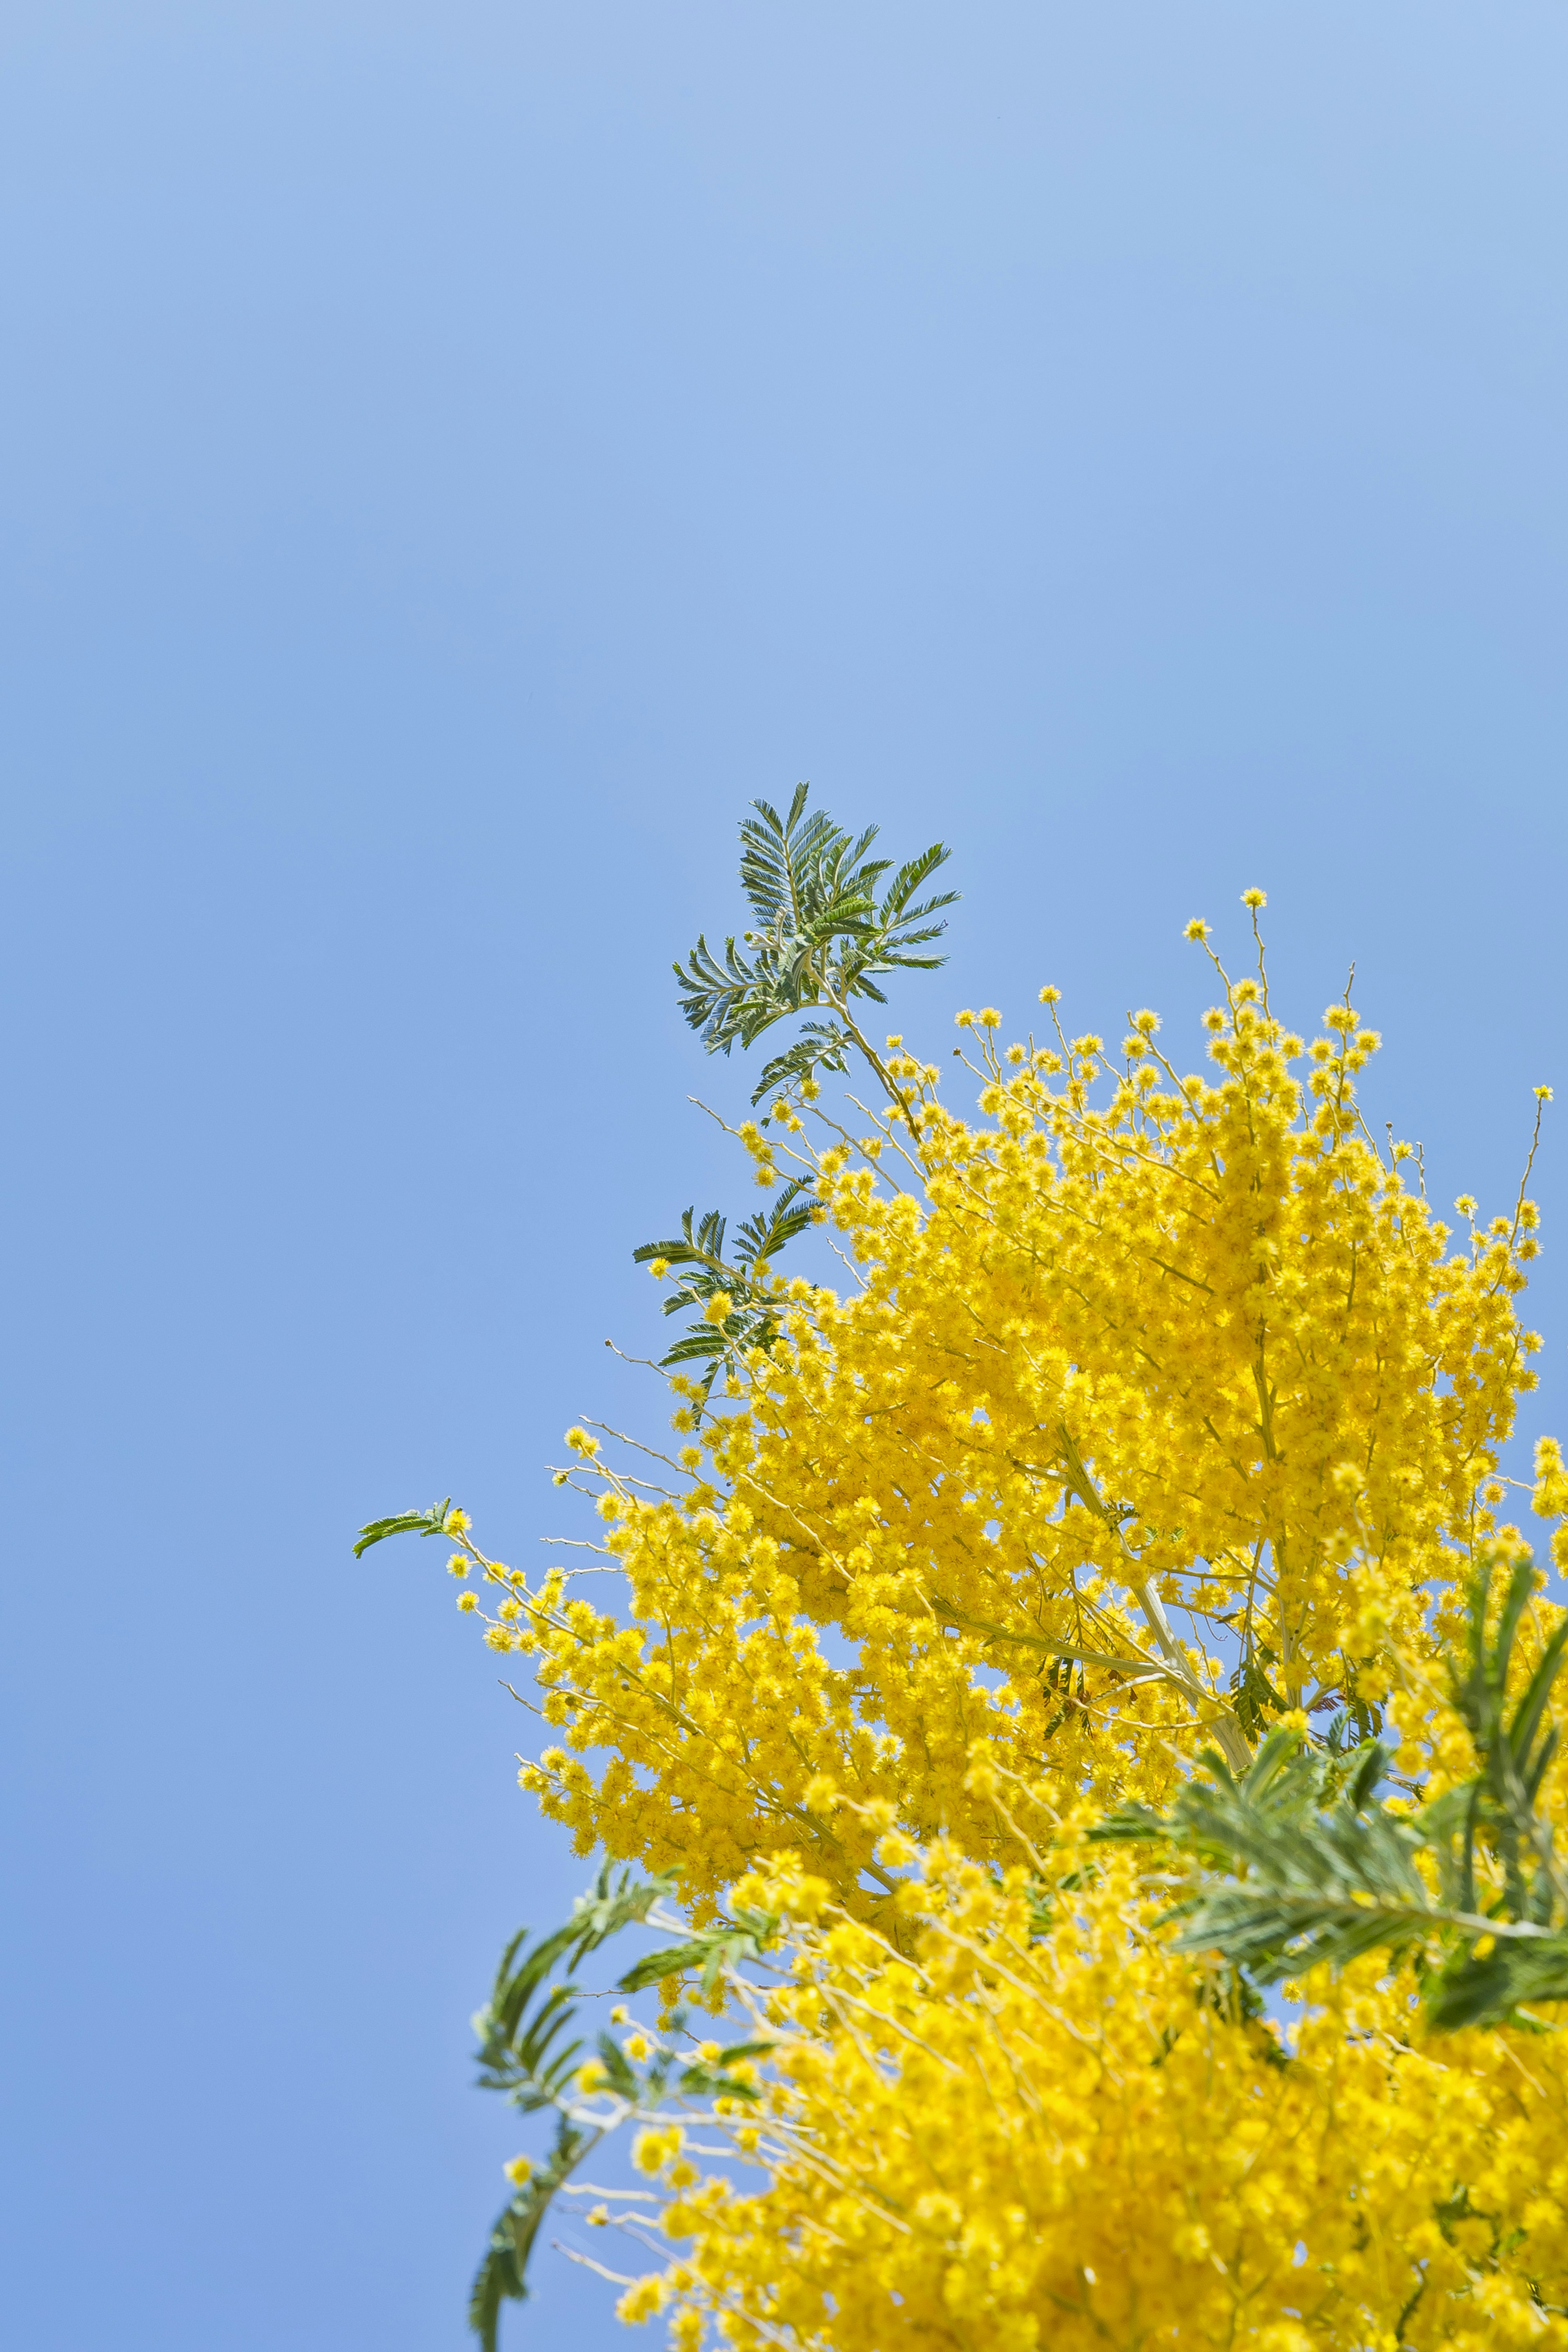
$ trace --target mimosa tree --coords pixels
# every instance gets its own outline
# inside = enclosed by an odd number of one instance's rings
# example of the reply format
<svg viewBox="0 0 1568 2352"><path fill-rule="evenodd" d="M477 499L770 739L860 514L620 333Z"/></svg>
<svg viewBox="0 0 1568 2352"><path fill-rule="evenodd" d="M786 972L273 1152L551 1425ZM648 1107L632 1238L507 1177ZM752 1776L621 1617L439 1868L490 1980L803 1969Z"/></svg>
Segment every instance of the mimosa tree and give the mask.
<svg viewBox="0 0 1568 2352"><path fill-rule="evenodd" d="M1054 2347L1568 2345L1568 2080L1554 2026L1568 1989L1568 1892L1552 1840L1563 1803L1551 1703L1563 1638L1505 1504L1502 1454L1538 1344L1517 1314L1539 1221L1525 1192L1489 1221L1461 1198L1459 1241L1427 1202L1416 1154L1364 1119L1357 1083L1377 1044L1345 995L1308 1046L1274 1009L1252 890L1253 969L1235 978L1194 922L1215 986L1198 1072L1169 1057L1153 1012L1129 1011L1120 1045L1063 1028L1057 988L1041 991L1046 1031L1007 1042L996 1011L958 1014L977 1118L943 1101L937 1065L865 1028L885 977L938 961L940 845L896 871L805 802L742 827L751 930L677 967L687 1018L717 1054L798 1022L732 1132L770 1203L726 1244L716 1212L637 1253L692 1323L664 1360L676 1406L669 1446L580 1425L559 1478L592 1496L620 1602L596 1606L559 1566L534 1579L489 1558L449 1504L363 1531L445 1533L489 1648L528 1660L549 1738L520 1776L544 1812L622 1866L552 1943L508 1954L483 2027L488 2080L559 2118L553 2156L520 2178L476 2286L474 2321L489 2342L546 2206L605 2129L636 2117L671 2262L626 2290L627 2317L669 2306L676 2337L849 2352ZM623 1981L663 1988L663 2019L565 2051L573 2000L550 1981L634 1917L677 1938ZM678 1986L696 1977L713 2010L746 2013L738 2041L689 2046ZM836 1244L848 1283L781 1272L780 1253L815 1223ZM1552 1445L1539 1449L1535 1508L1560 1517L1568 1484ZM1258 1987L1284 1981L1296 2005L1266 2017Z"/></svg>

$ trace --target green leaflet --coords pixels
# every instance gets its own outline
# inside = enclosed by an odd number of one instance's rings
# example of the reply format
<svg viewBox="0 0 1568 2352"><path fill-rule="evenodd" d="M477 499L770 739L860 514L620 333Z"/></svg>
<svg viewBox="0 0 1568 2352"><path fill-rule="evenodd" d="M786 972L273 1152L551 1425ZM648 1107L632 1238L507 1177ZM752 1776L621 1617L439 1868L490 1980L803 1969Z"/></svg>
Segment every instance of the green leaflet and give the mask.
<svg viewBox="0 0 1568 2352"><path fill-rule="evenodd" d="M915 952L939 939L946 924L931 919L957 899L953 891L910 903L949 853L938 843L899 868L878 899L877 892L892 862L867 856L879 828L869 827L855 841L822 809L805 816L809 786L798 785L786 818L761 799L751 803L758 814L742 822L740 878L756 924L737 941L728 936L721 961L700 936L684 964L674 965L684 1014L709 1051L728 1053L738 1040L745 1048L780 1018L825 1005L843 1014L853 995L886 1002L876 982L900 969L935 969L945 958ZM784 1079L798 1079L848 1043L850 1033L813 1027L817 1044L771 1066Z"/></svg>
<svg viewBox="0 0 1568 2352"><path fill-rule="evenodd" d="M769 1096L793 1095L821 1068L843 1075L848 1067L847 1056L855 1041L850 1032L836 1023L806 1022L795 1044L764 1066L751 1098L753 1108ZM765 1129L771 1120L765 1116L759 1124Z"/></svg>
<svg viewBox="0 0 1568 2352"><path fill-rule="evenodd" d="M806 1021L794 1044L765 1065L751 1101L779 1095L797 1100L821 1069L844 1074L851 1047L865 1055L882 1087L901 1105L899 1090L847 1009L854 996L886 1002L877 981L899 970L933 970L946 959L921 951L942 936L946 921L932 919L957 899L953 891L919 899L918 895L949 854L939 842L890 874L891 861L868 856L878 827L852 838L822 809L807 814L808 785L796 790L786 817L761 799L741 827L741 882L756 924L716 956L701 935L684 964L674 965L683 1012L710 1053L746 1047L780 1019L824 1007L838 1017ZM663 1309L700 1308L720 1290L731 1297L734 1309L720 1327L698 1319L661 1360L666 1370L704 1367L700 1391L705 1403L719 1375L749 1349L770 1346L778 1334L773 1299L762 1276L767 1261L812 1220L811 1207L794 1205L805 1184L791 1183L770 1216L747 1220L732 1265L722 1261L724 1220L710 1211L693 1231L693 1210L685 1212L682 1236L644 1245L633 1254L638 1264L660 1257L690 1269Z"/></svg>
<svg viewBox="0 0 1568 2352"><path fill-rule="evenodd" d="M577 1968L588 1955L627 1926L644 1921L656 1902L675 1891L674 1873L642 1880L605 1864L589 1895L577 1898L569 1922L529 1948L526 1929L515 1935L501 1956L489 2001L475 2016L480 2087L499 2092L525 2114L553 2107L559 2118L552 2152L508 2201L496 2221L471 2288L468 2319L486 2352L495 2352L502 2305L527 2299L527 2269L541 2226L560 2189L603 2139L622 2123L687 2099L755 2098L754 2087L731 2073L733 2066L773 2047L767 2040L748 2040L722 2049L715 2061L680 2064L668 2049L639 2068L608 2033L600 2032L593 2043L613 2106L600 2122L585 2117L573 2097L585 2044L577 2032ZM759 1956L781 1923L765 1914L745 1912L642 1959L620 1979L618 1990L632 1990L700 1969L704 1990L711 1990L724 1971Z"/></svg>
<svg viewBox="0 0 1568 2352"><path fill-rule="evenodd" d="M449 1496L426 1512L415 1511L397 1514L371 1522L358 1530L358 1538L353 1548L356 1559L374 1545L399 1533L415 1532L426 1537L450 1532L452 1503Z"/></svg>
<svg viewBox="0 0 1568 2352"><path fill-rule="evenodd" d="M718 1211L709 1211L694 1227L694 1208L685 1210L680 1234L640 1246L632 1255L638 1265L662 1259L683 1272L662 1308L666 1316L696 1307L700 1318L660 1360L667 1369L694 1363L707 1363L703 1396L709 1396L721 1370L751 1349L771 1347L778 1335L778 1300L768 1274L773 1258L813 1222L814 1208L805 1179L788 1183L769 1210L748 1218L740 1227L731 1264L722 1256L727 1221ZM731 1298L732 1307L721 1325L708 1322L700 1314L709 1300L721 1293Z"/></svg>
<svg viewBox="0 0 1568 2352"><path fill-rule="evenodd" d="M469 2326L479 2337L485 2352L496 2352L500 2309L506 2300L527 2300L526 2271L538 2231L557 2191L596 2142L599 2135L579 2132L563 2117L550 2158L520 2189L499 2215L470 2291L468 2315Z"/></svg>
<svg viewBox="0 0 1568 2352"><path fill-rule="evenodd" d="M647 1954L618 1980L618 1989L630 1993L700 1967L702 1993L711 1992L721 1974L746 1961L757 1959L779 1930L780 1922L773 1916L742 1909L732 1920L693 1935L679 1944Z"/></svg>
<svg viewBox="0 0 1568 2352"><path fill-rule="evenodd" d="M1454 1677L1454 1701L1474 1741L1477 1773L1417 1813L1395 1809L1378 1794L1393 1753L1382 1741L1320 1745L1284 1727L1268 1733L1249 1772L1238 1780L1213 1750L1199 1759L1207 1777L1188 1782L1164 1815L1129 1806L1100 1825L1097 1838L1159 1843L1185 1866L1170 1918L1179 1924L1178 1948L1216 1952L1264 1986L1324 1963L1338 1969L1368 1950L1416 1953L1428 2022L1441 2032L1521 2021L1531 2001L1568 2000L1568 1884L1536 1800L1560 1737L1547 1711L1568 1643L1568 1620L1551 1637L1522 1696L1509 1707L1510 1665L1534 1576L1528 1557L1515 1563L1492 1635L1488 1633L1493 1569L1481 1568L1468 1601L1467 1657Z"/></svg>

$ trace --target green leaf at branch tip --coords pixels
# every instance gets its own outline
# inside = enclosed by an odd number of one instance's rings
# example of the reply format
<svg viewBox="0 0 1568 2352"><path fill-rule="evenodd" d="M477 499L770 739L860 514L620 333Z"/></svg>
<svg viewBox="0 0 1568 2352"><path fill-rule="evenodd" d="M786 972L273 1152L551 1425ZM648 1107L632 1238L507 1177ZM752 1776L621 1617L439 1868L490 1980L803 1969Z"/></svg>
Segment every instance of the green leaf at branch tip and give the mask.
<svg viewBox="0 0 1568 2352"><path fill-rule="evenodd" d="M675 2086L680 2095L693 2098L712 2099L722 2098L749 2104L757 2100L761 2095L757 2085L728 2072L721 2065L710 2065L698 2062L681 2071Z"/></svg>
<svg viewBox="0 0 1568 2352"><path fill-rule="evenodd" d="M1267 1728L1268 1716L1286 1713L1287 1703L1268 1678L1267 1666L1277 1663L1275 1653L1265 1644L1249 1645L1229 1681L1237 1719L1248 1740L1259 1738Z"/></svg>
<svg viewBox="0 0 1568 2352"><path fill-rule="evenodd" d="M416 1533L424 1537L451 1533L452 1502L450 1496L426 1511L410 1511L372 1521L358 1530L358 1538L353 1548L355 1558L374 1545L401 1533Z"/></svg>
<svg viewBox="0 0 1568 2352"><path fill-rule="evenodd" d="M679 1884L679 1869L672 1868L641 1880L636 1878L629 1865L621 1867L617 1877L614 1863L604 1864L591 1893L574 1899L572 1918L563 1932L572 1939L581 1958L626 1926L643 1923L655 1902L671 1897Z"/></svg>
<svg viewBox="0 0 1568 2352"><path fill-rule="evenodd" d="M867 856L879 829L870 826L855 841L823 809L805 815L809 786L799 785L784 818L765 800L751 803L756 814L741 825L741 880L757 928L726 940L721 960L700 935L685 965L674 966L685 1015L710 1052L728 1053L738 1040L745 1049L779 1019L820 1007L843 1009L855 994L886 1002L875 981L901 969L935 969L945 958L915 952L939 939L946 923L931 919L957 898L954 891L910 903L949 854L940 842L902 866L877 898L891 861ZM814 1024L798 1046L769 1066L756 1099L773 1084L794 1084L810 1076L819 1064L840 1070L850 1031Z"/></svg>

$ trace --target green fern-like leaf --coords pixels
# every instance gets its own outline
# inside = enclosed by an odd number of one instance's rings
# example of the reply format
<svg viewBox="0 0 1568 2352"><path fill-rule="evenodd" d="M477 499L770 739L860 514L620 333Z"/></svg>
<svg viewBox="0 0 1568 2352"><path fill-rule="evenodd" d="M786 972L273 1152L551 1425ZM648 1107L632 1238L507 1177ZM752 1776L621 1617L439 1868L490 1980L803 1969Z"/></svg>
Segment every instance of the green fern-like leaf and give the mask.
<svg viewBox="0 0 1568 2352"><path fill-rule="evenodd" d="M771 1915L742 1909L731 1918L699 1932L680 1943L643 1956L619 1980L618 1990L631 1993L677 1976L699 1973L703 1994L710 1993L722 1973L759 1958L780 1930L780 1921Z"/></svg>
<svg viewBox="0 0 1568 2352"><path fill-rule="evenodd" d="M617 2123L659 2110L667 2098L755 2100L756 2084L734 2069L773 2046L763 2038L731 2044L712 2060L681 2065L668 2047L639 2067L607 2032L594 2037L607 2104L585 2111L575 2084L584 2044L574 2033L578 1999L574 1973L584 1958L627 1927L646 1921L655 1903L674 1892L674 1873L646 1880L606 1864L563 1926L530 1946L526 1929L513 1937L500 1958L489 2000L476 2016L481 2087L499 2091L525 2114L552 2107L559 2117L552 2152L510 2199L493 2226L468 2298L468 2320L486 2352L494 2352L504 2303L526 2300L528 2266L543 2221L560 2189ZM729 1920L642 1959L621 1980L621 1990L635 1990L673 1974L696 1973L710 1991L723 1972L760 1957L782 1924L769 1915L742 1911Z"/></svg>
<svg viewBox="0 0 1568 2352"><path fill-rule="evenodd" d="M520 2189L499 2215L470 2291L468 2323L479 2338L484 2352L495 2352L502 2303L528 2299L527 2269L539 2230L558 2191L603 2136L580 2130L563 2116L550 2158Z"/></svg>
<svg viewBox="0 0 1568 2352"><path fill-rule="evenodd" d="M683 1370L697 1363L708 1366L701 1391L706 1400L721 1371L734 1365L750 1349L771 1348L779 1334L778 1304L768 1272L773 1258L813 1222L814 1211L806 1180L798 1179L786 1185L768 1210L745 1220L739 1227L732 1262L723 1256L727 1221L715 1210L697 1221L692 1206L683 1213L680 1234L639 1246L633 1254L635 1263L664 1262L684 1271L662 1306L665 1316L695 1309L700 1317L660 1360L666 1369ZM704 1310L721 1293L731 1302L722 1323L709 1322Z"/></svg>
<svg viewBox="0 0 1568 2352"><path fill-rule="evenodd" d="M1379 1795L1393 1753L1381 1740L1345 1744L1348 1713L1336 1718L1331 1739L1313 1744L1284 1726L1269 1733L1249 1771L1238 1780L1213 1751L1163 1816L1127 1806L1100 1827L1099 1837L1154 1843L1186 1867L1186 1884L1171 1913L1180 1949L1215 1952L1263 1986L1325 1963L1338 1969L1367 1951L1419 1952L1424 1966L1423 2000L1429 2024L1442 2032L1528 2017L1531 2002L1568 2000L1568 1885L1538 1798L1560 1738L1549 1705L1568 1649L1568 1619L1549 1636L1521 1697L1510 1703L1515 1647L1534 1580L1529 1559L1515 1563L1492 1629L1490 1568L1479 1570L1470 1596L1466 1658L1454 1677L1454 1700L1475 1745L1477 1772L1416 1813Z"/></svg>
<svg viewBox="0 0 1568 2352"><path fill-rule="evenodd" d="M847 1055L853 1045L852 1034L837 1023L807 1022L795 1045L765 1065L751 1099L754 1108L769 1096L796 1095L799 1089L815 1081L819 1069L843 1075L848 1068ZM760 1125L767 1127L771 1120L764 1117Z"/></svg>
<svg viewBox="0 0 1568 2352"><path fill-rule="evenodd" d="M738 1041L745 1048L781 1018L822 1007L844 1013L855 995L886 1002L877 981L898 970L933 969L945 959L924 952L946 928L936 917L957 898L952 891L910 903L949 854L937 843L899 868L879 901L877 894L891 861L868 856L878 828L853 838L823 810L806 814L808 786L800 785L784 817L763 800L742 825L741 881L754 918L754 929L727 940L721 958L701 935L684 963L674 966L684 1014L709 1051L728 1054ZM802 1055L795 1049L769 1065L762 1087L801 1082L820 1066L839 1068L851 1030L815 1024L816 1044Z"/></svg>

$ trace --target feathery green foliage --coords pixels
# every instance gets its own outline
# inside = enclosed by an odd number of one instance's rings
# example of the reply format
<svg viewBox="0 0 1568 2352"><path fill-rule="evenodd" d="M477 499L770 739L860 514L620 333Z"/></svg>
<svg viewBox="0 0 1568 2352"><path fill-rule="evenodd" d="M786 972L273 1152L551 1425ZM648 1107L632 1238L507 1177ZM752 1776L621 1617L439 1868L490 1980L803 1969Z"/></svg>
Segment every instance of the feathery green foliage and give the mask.
<svg viewBox="0 0 1568 2352"><path fill-rule="evenodd" d="M940 937L946 924L931 919L958 896L948 891L917 902L916 895L948 856L939 843L900 867L877 896L892 861L867 856L879 830L869 826L854 841L823 809L805 815L809 786L798 785L786 817L761 799L751 803L758 814L742 822L740 878L755 920L738 944L729 936L721 961L700 937L684 964L674 965L684 1014L709 1051L729 1053L737 1039L745 1048L779 1019L824 1005L839 1016L830 1029L814 1024L790 1055L768 1067L755 1098L773 1084L808 1078L819 1061L842 1069L842 1054L851 1041L862 1048L887 1083L880 1063L857 1030L847 1006L856 995L886 1002L877 981L900 969L935 969L945 958L918 952Z"/></svg>
<svg viewBox="0 0 1568 2352"><path fill-rule="evenodd" d="M733 1916L647 1955L619 1979L618 1990L630 1993L700 1969L700 1989L704 1996L711 1993L722 1975L736 1970L742 1963L758 1960L779 1930L780 1921L771 1915L739 1907Z"/></svg>
<svg viewBox="0 0 1568 2352"><path fill-rule="evenodd" d="M574 2113L571 2094L584 2043L571 2035L577 2016L572 1979L582 1959L623 1927L643 1919L659 1896L671 1891L672 1878L637 1881L625 1869L616 1880L605 1864L590 1895L578 1898L569 1923L526 1949L527 1930L520 1930L502 1954L489 2002L475 2016L480 2087L500 2092L525 2114L553 2106L559 2114L555 2141L548 2159L521 2184L498 2218L471 2289L468 2316L487 2352L494 2352L500 2308L505 2300L525 2300L527 2264L542 2221L559 2189L604 2136L604 2126ZM626 2070L623 2053L609 2043L616 2069ZM566 1981L551 1980L559 1967Z"/></svg>
<svg viewBox="0 0 1568 2352"><path fill-rule="evenodd" d="M550 2155L522 2182L497 2218L470 2292L468 2318L486 2352L495 2352L501 2305L527 2299L527 2268L541 2225L558 2194L597 2145L629 2119L647 2118L675 2102L755 2097L753 2085L731 2071L739 2062L767 2051L767 2042L748 2040L722 2049L715 2061L681 2063L673 2049L662 2046L645 2066L637 2067L609 2033L595 2035L593 2053L604 2078L598 2092L584 2092L577 2078L584 2061L584 2042L576 2032L579 1965L600 1945L629 1926L645 1922L656 1904L674 1891L673 1873L641 1881L605 1864L590 1895L578 1898L567 1924L529 1948L521 1929L501 1957L489 2000L472 2020L479 2041L479 2087L500 2092L524 2114L554 2108L559 2121ZM757 1959L781 1923L761 1913L744 1913L646 1956L620 1979L617 1990L631 1992L700 1970L704 1992L742 1961Z"/></svg>
<svg viewBox="0 0 1568 2352"><path fill-rule="evenodd" d="M855 996L887 1002L876 982L898 970L935 970L946 958L920 952L943 933L946 921L931 919L958 898L952 890L917 901L917 895L949 856L939 843L900 866L877 898L892 861L867 856L879 828L869 826L855 840L822 809L806 815L809 785L801 783L784 817L764 800L751 803L757 814L742 822L740 879L757 927L727 940L721 963L700 935L685 965L674 965L683 1012L709 1051L728 1054L738 1040L744 1049L779 1019L825 1006L838 1017L806 1021L795 1043L765 1066L752 1097L814 1096L819 1070L846 1073L851 1048L860 1053L894 1103L902 1105L900 1092L847 1008ZM769 1346L777 1334L775 1300L764 1271L777 1252L813 1220L799 1181L790 1184L770 1214L745 1222L732 1265L722 1259L724 1219L710 1211L693 1229L693 1209L684 1213L682 1235L637 1248L635 1263L660 1260L689 1269L663 1312L702 1307L721 1291L734 1302L723 1324L695 1321L660 1361L668 1370L704 1364L703 1401L720 1374L746 1349Z"/></svg>
<svg viewBox="0 0 1568 2352"><path fill-rule="evenodd" d="M789 1182L768 1211L752 1215L740 1226L731 1264L722 1256L727 1222L718 1211L709 1211L694 1227L694 1209L683 1212L681 1234L639 1246L632 1255L637 1265L658 1260L685 1270L662 1310L667 1315L695 1307L700 1317L660 1360L667 1369L706 1364L701 1391L708 1396L721 1367L740 1351L771 1346L778 1333L777 1297L766 1276L773 1257L813 1221L812 1202L798 1198L806 1189L801 1179ZM731 1312L717 1325L701 1317L709 1300L721 1294L731 1300Z"/></svg>
<svg viewBox="0 0 1568 2352"><path fill-rule="evenodd" d="M1180 1922L1179 1948L1216 1952L1261 1986L1300 1976L1321 1962L1339 1968L1371 1949L1415 1954L1428 2022L1442 2032L1518 2020L1531 2001L1568 2000L1568 1884L1536 1800L1560 1736L1547 1711L1568 1641L1568 1620L1552 1634L1521 1698L1509 1706L1510 1666L1534 1574L1528 1557L1514 1565L1493 1633L1487 1631L1494 1572L1483 1568L1469 1597L1466 1658L1454 1678L1454 1700L1475 1746L1477 1773L1419 1811L1379 1795L1394 1754L1385 1742L1310 1743L1289 1727L1271 1730L1248 1772L1238 1780L1215 1750L1201 1759L1209 1778L1188 1782L1165 1815L1129 1806L1100 1825L1097 1837L1156 1841L1187 1865L1171 1916Z"/></svg>
<svg viewBox="0 0 1568 2352"><path fill-rule="evenodd" d="M526 2273L539 2229L555 2196L594 2145L596 2136L579 2130L563 2116L549 2158L520 2188L498 2217L470 2291L468 2311L468 2325L479 2337L485 2352L495 2352L502 2304L527 2300Z"/></svg>

